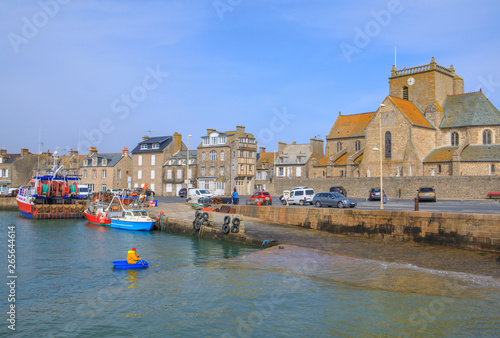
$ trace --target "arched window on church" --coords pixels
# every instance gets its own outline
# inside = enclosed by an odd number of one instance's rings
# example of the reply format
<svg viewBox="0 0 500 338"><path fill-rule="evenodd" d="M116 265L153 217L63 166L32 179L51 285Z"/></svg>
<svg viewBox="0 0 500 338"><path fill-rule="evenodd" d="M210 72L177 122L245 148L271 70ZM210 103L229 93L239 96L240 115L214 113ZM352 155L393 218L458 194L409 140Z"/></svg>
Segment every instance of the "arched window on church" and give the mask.
<svg viewBox="0 0 500 338"><path fill-rule="evenodd" d="M391 138L391 134L388 130L385 134L385 158L389 158L389 160L392 156L392 151Z"/></svg>
<svg viewBox="0 0 500 338"><path fill-rule="evenodd" d="M454 146L458 146L459 144L459 134L457 132L453 132L451 135L451 145Z"/></svg>
<svg viewBox="0 0 500 338"><path fill-rule="evenodd" d="M342 143L341 142L337 142L337 152L340 152L342 149Z"/></svg>
<svg viewBox="0 0 500 338"><path fill-rule="evenodd" d="M408 88L409 87L405 86L402 88L402 92L403 96L402 94L403 99L408 100L409 98Z"/></svg>
<svg viewBox="0 0 500 338"><path fill-rule="evenodd" d="M491 144L492 134L491 130L487 129L483 131L483 144Z"/></svg>
<svg viewBox="0 0 500 338"><path fill-rule="evenodd" d="M355 143L355 150L356 152L360 150L361 146L360 142L358 139Z"/></svg>

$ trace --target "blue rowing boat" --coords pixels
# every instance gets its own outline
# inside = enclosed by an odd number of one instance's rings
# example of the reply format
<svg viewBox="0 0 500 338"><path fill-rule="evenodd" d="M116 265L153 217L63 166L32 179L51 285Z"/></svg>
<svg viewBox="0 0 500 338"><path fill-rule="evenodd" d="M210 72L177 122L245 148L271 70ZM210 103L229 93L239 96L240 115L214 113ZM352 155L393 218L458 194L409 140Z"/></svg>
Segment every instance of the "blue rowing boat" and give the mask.
<svg viewBox="0 0 500 338"><path fill-rule="evenodd" d="M125 260L121 260L123 261L113 261L114 267L117 269L132 269L147 268L148 266L148 262L144 260L140 261L139 261L135 264L130 264Z"/></svg>

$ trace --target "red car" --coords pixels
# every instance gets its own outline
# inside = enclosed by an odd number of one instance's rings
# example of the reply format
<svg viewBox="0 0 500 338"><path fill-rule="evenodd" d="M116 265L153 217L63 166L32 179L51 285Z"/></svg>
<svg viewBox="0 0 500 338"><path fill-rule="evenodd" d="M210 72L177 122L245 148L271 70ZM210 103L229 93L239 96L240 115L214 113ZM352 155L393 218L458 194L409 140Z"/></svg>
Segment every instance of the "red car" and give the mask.
<svg viewBox="0 0 500 338"><path fill-rule="evenodd" d="M261 204L264 205L272 205L272 199L270 194L266 191L255 192L250 198L250 200L254 202L253 204L257 204L258 200L257 199L261 200Z"/></svg>

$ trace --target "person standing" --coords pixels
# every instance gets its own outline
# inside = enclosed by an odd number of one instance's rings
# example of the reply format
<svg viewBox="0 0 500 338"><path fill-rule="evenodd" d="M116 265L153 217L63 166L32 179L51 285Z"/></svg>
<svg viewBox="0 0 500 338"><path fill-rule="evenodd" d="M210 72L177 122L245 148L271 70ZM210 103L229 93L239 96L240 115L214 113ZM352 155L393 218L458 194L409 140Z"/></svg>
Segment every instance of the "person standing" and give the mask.
<svg viewBox="0 0 500 338"><path fill-rule="evenodd" d="M234 190L232 197L232 202L234 205L238 204L239 200L238 195L238 193L235 187Z"/></svg>

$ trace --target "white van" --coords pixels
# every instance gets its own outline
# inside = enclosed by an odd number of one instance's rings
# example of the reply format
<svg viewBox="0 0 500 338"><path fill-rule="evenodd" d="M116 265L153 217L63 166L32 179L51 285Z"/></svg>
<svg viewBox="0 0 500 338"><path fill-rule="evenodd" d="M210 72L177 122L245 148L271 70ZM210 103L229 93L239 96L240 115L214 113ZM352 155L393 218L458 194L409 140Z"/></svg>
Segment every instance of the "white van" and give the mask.
<svg viewBox="0 0 500 338"><path fill-rule="evenodd" d="M209 190L203 189L190 188L188 192L188 198L190 198L196 200L197 200L202 197L208 198L212 198L213 196L213 195Z"/></svg>
<svg viewBox="0 0 500 338"><path fill-rule="evenodd" d="M305 187L297 187L299 188L295 188L290 192L290 196L288 200L288 204L298 204L302 205L307 204L307 203L312 205L313 204L313 200L315 193L313 189Z"/></svg>

